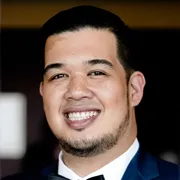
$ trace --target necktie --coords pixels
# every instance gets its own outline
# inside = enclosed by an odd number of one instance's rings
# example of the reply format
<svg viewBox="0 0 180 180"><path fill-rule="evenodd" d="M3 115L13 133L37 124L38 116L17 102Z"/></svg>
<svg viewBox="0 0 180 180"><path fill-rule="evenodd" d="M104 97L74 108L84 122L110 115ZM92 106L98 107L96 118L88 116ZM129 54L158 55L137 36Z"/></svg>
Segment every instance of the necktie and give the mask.
<svg viewBox="0 0 180 180"><path fill-rule="evenodd" d="M48 176L48 180L71 180L69 179L64 177L60 175L59 175L52 174ZM88 180L105 180L103 175L99 175L99 176L92 177L87 179Z"/></svg>

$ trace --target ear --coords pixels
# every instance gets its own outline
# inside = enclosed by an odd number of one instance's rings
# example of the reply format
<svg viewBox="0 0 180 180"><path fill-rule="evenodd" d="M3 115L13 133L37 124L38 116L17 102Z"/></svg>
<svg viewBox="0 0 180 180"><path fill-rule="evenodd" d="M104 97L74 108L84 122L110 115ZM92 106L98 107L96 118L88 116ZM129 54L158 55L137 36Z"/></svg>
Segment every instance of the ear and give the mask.
<svg viewBox="0 0 180 180"><path fill-rule="evenodd" d="M41 96L43 96L43 82L40 83L39 91Z"/></svg>
<svg viewBox="0 0 180 180"><path fill-rule="evenodd" d="M145 79L143 74L141 73L142 72L136 71L131 75L129 82L129 98L131 106L136 106L141 102L143 95L145 83Z"/></svg>

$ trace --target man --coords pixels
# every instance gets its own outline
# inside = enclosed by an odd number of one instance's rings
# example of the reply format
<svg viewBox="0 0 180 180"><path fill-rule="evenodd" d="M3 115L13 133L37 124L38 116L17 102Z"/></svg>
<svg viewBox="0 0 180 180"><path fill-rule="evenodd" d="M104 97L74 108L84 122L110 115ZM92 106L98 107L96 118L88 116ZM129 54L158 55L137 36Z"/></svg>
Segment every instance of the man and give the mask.
<svg viewBox="0 0 180 180"><path fill-rule="evenodd" d="M134 66L136 58L133 49L133 45L131 35L131 30L123 23L119 17L105 10L91 6L80 6L60 12L47 21L42 28L42 40L44 47L44 66L43 79L40 85L40 93L43 99L44 109L49 126L59 141L60 151L58 163L50 166L35 174L26 174L15 177L21 179L47 179L60 180L64 179L81 180L94 179L117 180L178 180L179 167L174 164L166 162L150 155L142 150L137 139L137 128L135 114L135 108L140 102L143 96L143 91L145 84L145 79L143 74Z"/></svg>

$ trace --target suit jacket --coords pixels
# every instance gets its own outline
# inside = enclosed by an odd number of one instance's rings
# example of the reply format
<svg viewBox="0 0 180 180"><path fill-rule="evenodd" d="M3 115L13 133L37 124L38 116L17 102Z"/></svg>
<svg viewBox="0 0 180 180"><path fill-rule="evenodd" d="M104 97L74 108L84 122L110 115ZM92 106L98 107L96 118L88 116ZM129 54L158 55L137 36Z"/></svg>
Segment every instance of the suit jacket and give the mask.
<svg viewBox="0 0 180 180"><path fill-rule="evenodd" d="M128 166L123 176L122 180L180 180L180 166L174 164L160 159L151 155L150 153L145 152L140 148ZM23 173L4 178L3 180L48 180L48 177L50 174L57 173L58 166L58 162L55 162L55 163L51 165L39 172L29 173Z"/></svg>

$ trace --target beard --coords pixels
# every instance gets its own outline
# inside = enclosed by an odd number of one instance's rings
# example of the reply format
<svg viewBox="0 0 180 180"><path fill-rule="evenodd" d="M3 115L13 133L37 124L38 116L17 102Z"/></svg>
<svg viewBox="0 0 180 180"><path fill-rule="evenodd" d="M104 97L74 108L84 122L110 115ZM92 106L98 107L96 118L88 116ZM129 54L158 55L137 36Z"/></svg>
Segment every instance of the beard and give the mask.
<svg viewBox="0 0 180 180"><path fill-rule="evenodd" d="M60 137L58 138L60 147L62 149L67 153L68 153L74 156L81 157L91 157L96 156L105 152L115 146L120 138L123 136L126 131L128 126L129 126L129 105L127 102L127 110L125 114L122 122L117 128L112 130L113 131L105 134L104 134L100 137L99 137L92 139L91 139L71 140Z"/></svg>

